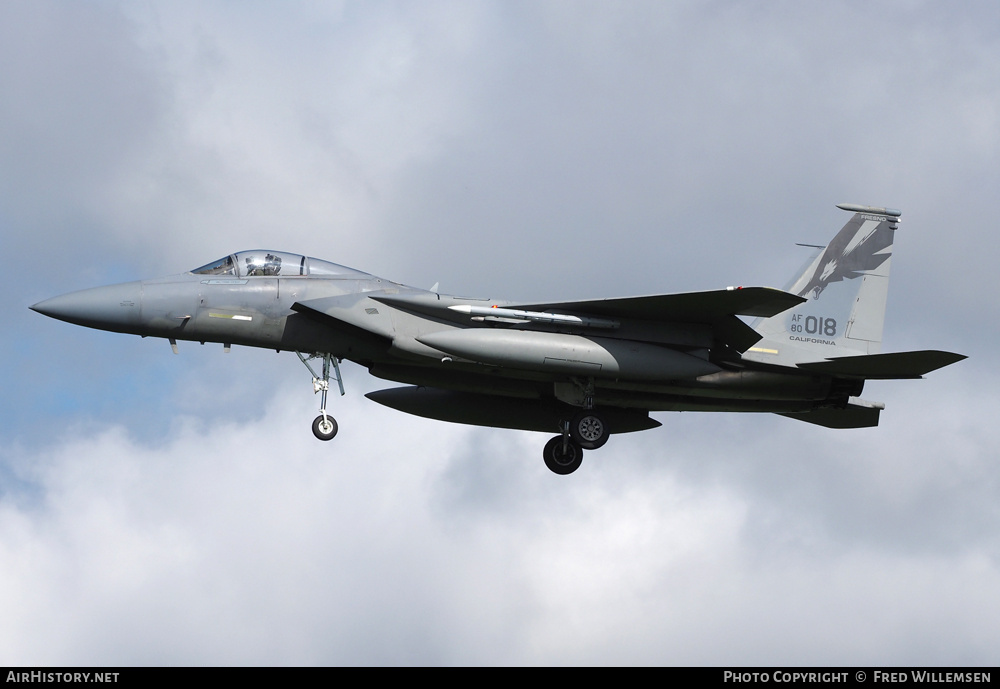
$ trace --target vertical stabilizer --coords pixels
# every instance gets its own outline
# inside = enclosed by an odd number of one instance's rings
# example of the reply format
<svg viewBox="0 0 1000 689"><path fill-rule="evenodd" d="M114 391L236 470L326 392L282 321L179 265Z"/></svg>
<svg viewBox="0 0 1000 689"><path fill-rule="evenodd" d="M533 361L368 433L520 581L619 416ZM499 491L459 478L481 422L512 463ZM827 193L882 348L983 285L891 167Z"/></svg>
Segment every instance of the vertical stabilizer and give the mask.
<svg viewBox="0 0 1000 689"><path fill-rule="evenodd" d="M841 204L838 208L856 212L827 246L792 284L788 291L808 299L804 303L773 317L757 321L753 326L764 338L743 356L758 361L785 365L836 357L880 353L894 236L901 212L893 209Z"/></svg>

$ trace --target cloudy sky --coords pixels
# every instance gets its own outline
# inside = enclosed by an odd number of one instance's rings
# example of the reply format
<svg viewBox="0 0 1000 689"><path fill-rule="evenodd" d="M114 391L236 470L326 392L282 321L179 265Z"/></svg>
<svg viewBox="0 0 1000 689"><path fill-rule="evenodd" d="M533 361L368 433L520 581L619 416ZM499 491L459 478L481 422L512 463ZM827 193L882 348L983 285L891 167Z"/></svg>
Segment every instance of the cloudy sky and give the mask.
<svg viewBox="0 0 1000 689"><path fill-rule="evenodd" d="M992 2L517 2L56 2L0 2L0 244L6 256L0 307L0 664L997 664L1000 660L1000 364L996 363L1000 313L994 291L1000 188L1000 6ZM826 243L849 217L833 205L844 202L901 207L884 348L957 350L971 358L920 381L870 383L864 397L886 402L879 429L832 431L774 416L658 414L662 429L615 438L571 477L553 476L541 462L542 434L465 427L409 417L368 402L362 393L385 386L357 365L344 365L348 395L332 403L342 429L335 442L320 444L308 430L317 406L306 371L293 355L181 343L179 357L162 341L92 331L44 318L26 307L70 290L185 271L235 250L264 247L313 255L425 288L438 281L445 292L537 301L785 283L805 258L794 242Z"/></svg>

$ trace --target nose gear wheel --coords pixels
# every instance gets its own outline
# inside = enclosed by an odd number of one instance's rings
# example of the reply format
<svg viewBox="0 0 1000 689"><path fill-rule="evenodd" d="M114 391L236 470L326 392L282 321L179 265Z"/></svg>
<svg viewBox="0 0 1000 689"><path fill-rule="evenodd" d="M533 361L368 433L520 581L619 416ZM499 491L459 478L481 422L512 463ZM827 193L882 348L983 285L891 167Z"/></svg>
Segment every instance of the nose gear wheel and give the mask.
<svg viewBox="0 0 1000 689"><path fill-rule="evenodd" d="M338 431L338 425L336 421L332 416L324 415L320 415L313 421L312 430L315 436L319 439L327 442L335 437Z"/></svg>

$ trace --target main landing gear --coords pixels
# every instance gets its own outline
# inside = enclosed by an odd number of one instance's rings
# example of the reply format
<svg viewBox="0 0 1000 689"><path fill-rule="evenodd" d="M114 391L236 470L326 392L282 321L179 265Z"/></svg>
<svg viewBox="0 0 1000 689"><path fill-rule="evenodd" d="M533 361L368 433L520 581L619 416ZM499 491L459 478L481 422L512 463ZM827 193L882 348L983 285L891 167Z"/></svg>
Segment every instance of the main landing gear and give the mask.
<svg viewBox="0 0 1000 689"><path fill-rule="evenodd" d="M583 455L583 448L567 434L563 434L554 437L547 442L543 451L543 456L546 466L553 472L560 475L567 475L577 470L582 463Z"/></svg>
<svg viewBox="0 0 1000 689"><path fill-rule="evenodd" d="M543 458L547 467L556 474L565 475L572 473L580 467L585 449L592 450L602 447L607 441L610 435L608 424L600 413L592 409L584 409L575 415L573 419L562 424L562 434L554 437L548 441L543 450Z"/></svg>
<svg viewBox="0 0 1000 689"><path fill-rule="evenodd" d="M322 354L313 354L307 357L300 352L296 351L297 355L313 376L312 381L315 393L321 393L321 400L320 415L312 422L312 431L319 440L328 441L334 438L338 431L338 425L335 419L326 413L327 394L329 390L329 384L331 377L337 381L342 397L345 393L339 366L339 361L332 355L328 353ZM322 377L318 376L308 362L315 358L323 358ZM331 376L331 366L335 374Z"/></svg>
<svg viewBox="0 0 1000 689"><path fill-rule="evenodd" d="M574 416L570 423L569 432L570 436L584 449L596 450L603 446L608 440L610 435L607 424L601 415L593 410L583 410Z"/></svg>

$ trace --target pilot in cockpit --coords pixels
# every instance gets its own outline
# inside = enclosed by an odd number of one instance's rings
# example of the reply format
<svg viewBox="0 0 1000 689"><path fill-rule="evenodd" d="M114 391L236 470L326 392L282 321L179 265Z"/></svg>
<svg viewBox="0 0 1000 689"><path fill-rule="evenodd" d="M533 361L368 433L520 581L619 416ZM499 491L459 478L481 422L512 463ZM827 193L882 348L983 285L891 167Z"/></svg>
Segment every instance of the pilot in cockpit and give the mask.
<svg viewBox="0 0 1000 689"><path fill-rule="evenodd" d="M281 266L282 261L280 257L270 253L267 253L262 261L259 256L249 256L245 259L247 276L276 276L280 274Z"/></svg>

